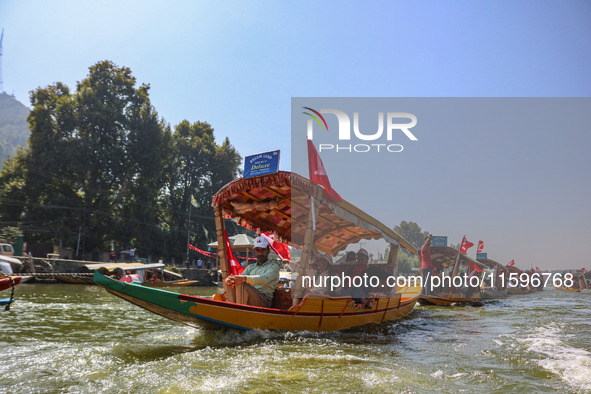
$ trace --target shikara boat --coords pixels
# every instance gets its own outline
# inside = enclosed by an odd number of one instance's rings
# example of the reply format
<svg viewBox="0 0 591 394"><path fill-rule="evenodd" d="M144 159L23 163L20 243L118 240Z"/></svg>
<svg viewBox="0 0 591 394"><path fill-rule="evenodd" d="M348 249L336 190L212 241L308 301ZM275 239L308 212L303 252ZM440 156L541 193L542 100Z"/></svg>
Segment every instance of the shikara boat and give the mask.
<svg viewBox="0 0 591 394"><path fill-rule="evenodd" d="M14 287L21 283L22 277L18 275L14 275L13 276L11 266L5 263L0 263L4 265L0 267L0 291L4 290L11 289L10 298L0 299L0 305L5 306L6 310L10 310L10 305L14 300Z"/></svg>
<svg viewBox="0 0 591 394"><path fill-rule="evenodd" d="M508 295L517 295L526 294L532 292L531 286L527 285L522 284L525 283L529 283L529 280L525 281L518 280L524 275L529 275L525 272L518 268L514 266L507 266L509 273L509 278L505 277L508 284ZM517 278L517 282L510 280L512 274L516 274Z"/></svg>
<svg viewBox="0 0 591 394"><path fill-rule="evenodd" d="M491 259L479 259L478 262L486 266L483 277L483 287L481 293L481 298L486 299L495 299L507 297L508 291L508 282L506 278L508 278L509 270L503 265Z"/></svg>
<svg viewBox="0 0 591 394"><path fill-rule="evenodd" d="M425 289L426 294L421 295L419 301L420 305L446 305L467 304L478 305L481 300L481 287L482 279L486 266L478 261L474 260L462 253L458 250L450 247L436 247L430 246L432 263L436 268L431 279L434 288L431 291L430 287ZM457 280L454 285L453 278L462 278Z"/></svg>
<svg viewBox="0 0 591 394"><path fill-rule="evenodd" d="M587 293L587 294L591 293L591 272L582 272L584 273L575 274L574 277L574 281L575 279L578 283L579 287L581 293Z"/></svg>
<svg viewBox="0 0 591 394"><path fill-rule="evenodd" d="M408 314L414 308L421 290L420 286L388 289L372 295L373 301L368 309L358 309L351 296L332 296L308 293L301 285L301 276L305 273L314 249L332 255L362 240L383 239L390 244L390 253L386 265L394 269L399 245L415 254L417 250L393 230L346 201L333 202L323 189L301 176L291 172L280 172L246 179L237 179L224 186L213 198L219 246L224 244L224 218L234 218L241 225L261 231L272 231L275 235L275 239L302 250L300 261L291 261L291 267L300 273L293 288L276 288L272 307L268 308L228 302L219 294L211 298L191 296L143 286L119 282L95 272L94 280L111 293L148 310L168 318L191 326L212 329L227 327L243 330L261 329L265 330L332 331L399 319ZM219 249L220 262L223 278L228 275L229 266L224 248Z"/></svg>
<svg viewBox="0 0 591 394"><path fill-rule="evenodd" d="M54 277L57 282L60 283L75 284L94 285L94 282L91 277L87 277L78 275L74 276L70 275L65 275L55 274Z"/></svg>
<svg viewBox="0 0 591 394"><path fill-rule="evenodd" d="M11 265L7 262L1 261L0 264L0 291L8 289L17 285L21 283L22 276L18 275L14 275Z"/></svg>
<svg viewBox="0 0 591 394"><path fill-rule="evenodd" d="M164 269L165 265L162 263L150 263L146 264L138 263L132 263L106 264L96 263L94 264L87 264L82 267L81 271L88 272L94 272L99 269L103 268L113 275L120 279L128 272L137 275L137 279L142 285L152 287L161 287L190 286L198 284L198 281L185 279L181 275Z"/></svg>
<svg viewBox="0 0 591 394"><path fill-rule="evenodd" d="M0 291L8 289L21 283L21 276L9 275L11 276L4 277L0 277Z"/></svg>
<svg viewBox="0 0 591 394"><path fill-rule="evenodd" d="M566 292L572 292L591 293L591 272L579 272L572 274L572 286L566 286L564 283L560 286L554 285L554 288ZM563 274L562 279L565 282L565 278Z"/></svg>

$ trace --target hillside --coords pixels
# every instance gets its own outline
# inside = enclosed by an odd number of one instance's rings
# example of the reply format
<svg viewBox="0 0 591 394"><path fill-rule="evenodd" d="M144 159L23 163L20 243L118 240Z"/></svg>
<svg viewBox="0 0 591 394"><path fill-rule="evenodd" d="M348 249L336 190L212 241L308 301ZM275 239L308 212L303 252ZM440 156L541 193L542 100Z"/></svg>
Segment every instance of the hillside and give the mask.
<svg viewBox="0 0 591 394"><path fill-rule="evenodd" d="M0 163L2 163L7 155L15 154L17 145L25 145L30 133L28 128L28 124L26 119L30 109L10 95L4 93L0 93Z"/></svg>

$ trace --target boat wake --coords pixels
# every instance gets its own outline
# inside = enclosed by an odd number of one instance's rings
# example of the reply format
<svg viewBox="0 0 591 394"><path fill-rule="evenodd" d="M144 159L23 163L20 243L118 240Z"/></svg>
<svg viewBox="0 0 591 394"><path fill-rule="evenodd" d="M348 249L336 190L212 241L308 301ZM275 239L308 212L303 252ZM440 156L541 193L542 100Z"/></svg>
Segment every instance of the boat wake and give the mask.
<svg viewBox="0 0 591 394"><path fill-rule="evenodd" d="M537 327L528 337L517 340L527 347L527 351L536 353L545 357L534 361L544 369L559 376L564 381L574 388L584 390L591 390L591 352L570 346L564 343L565 333L557 323L552 323L545 327Z"/></svg>

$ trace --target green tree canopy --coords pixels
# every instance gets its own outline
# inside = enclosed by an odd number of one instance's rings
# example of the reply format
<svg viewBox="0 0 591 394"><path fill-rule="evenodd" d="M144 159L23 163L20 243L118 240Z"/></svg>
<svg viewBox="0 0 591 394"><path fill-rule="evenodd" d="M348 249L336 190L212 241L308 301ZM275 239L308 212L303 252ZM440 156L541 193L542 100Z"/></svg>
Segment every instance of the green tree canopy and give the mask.
<svg viewBox="0 0 591 394"><path fill-rule="evenodd" d="M402 221L399 225L394 227L394 230L409 242L417 249L423 245L425 238L429 233L428 231L422 231L421 227L417 223L410 221Z"/></svg>
<svg viewBox="0 0 591 394"><path fill-rule="evenodd" d="M66 245L87 253L107 250L113 240L117 249L137 248L139 254L183 258L188 234L192 233L192 241L203 247L208 232L214 233L213 211L210 206L213 194L223 185L237 176L241 157L227 138L219 146L215 141L213 129L208 123L183 121L172 129L161 119L149 100L149 85L138 85L129 68L118 66L108 61L102 61L90 67L88 76L78 83L74 92L60 82L30 92L32 109L28 118L31 133L27 149L21 149L6 161L0 173L0 215L3 225L16 225L22 229L28 241ZM188 218L191 196L195 197L199 203Z"/></svg>

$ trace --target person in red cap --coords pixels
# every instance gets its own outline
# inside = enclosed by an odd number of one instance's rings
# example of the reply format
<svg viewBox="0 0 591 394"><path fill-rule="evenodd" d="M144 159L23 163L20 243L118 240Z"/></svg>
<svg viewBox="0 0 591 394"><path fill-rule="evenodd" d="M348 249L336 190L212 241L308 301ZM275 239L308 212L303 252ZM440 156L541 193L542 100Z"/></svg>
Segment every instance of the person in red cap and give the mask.
<svg viewBox="0 0 591 394"><path fill-rule="evenodd" d="M253 250L257 260L257 264L249 264L241 275L231 275L226 278L228 301L242 304L266 307L270 307L272 303L273 294L277 283L279 279L279 273L280 267L275 255L270 255L270 248L267 238L263 237L256 237Z"/></svg>

